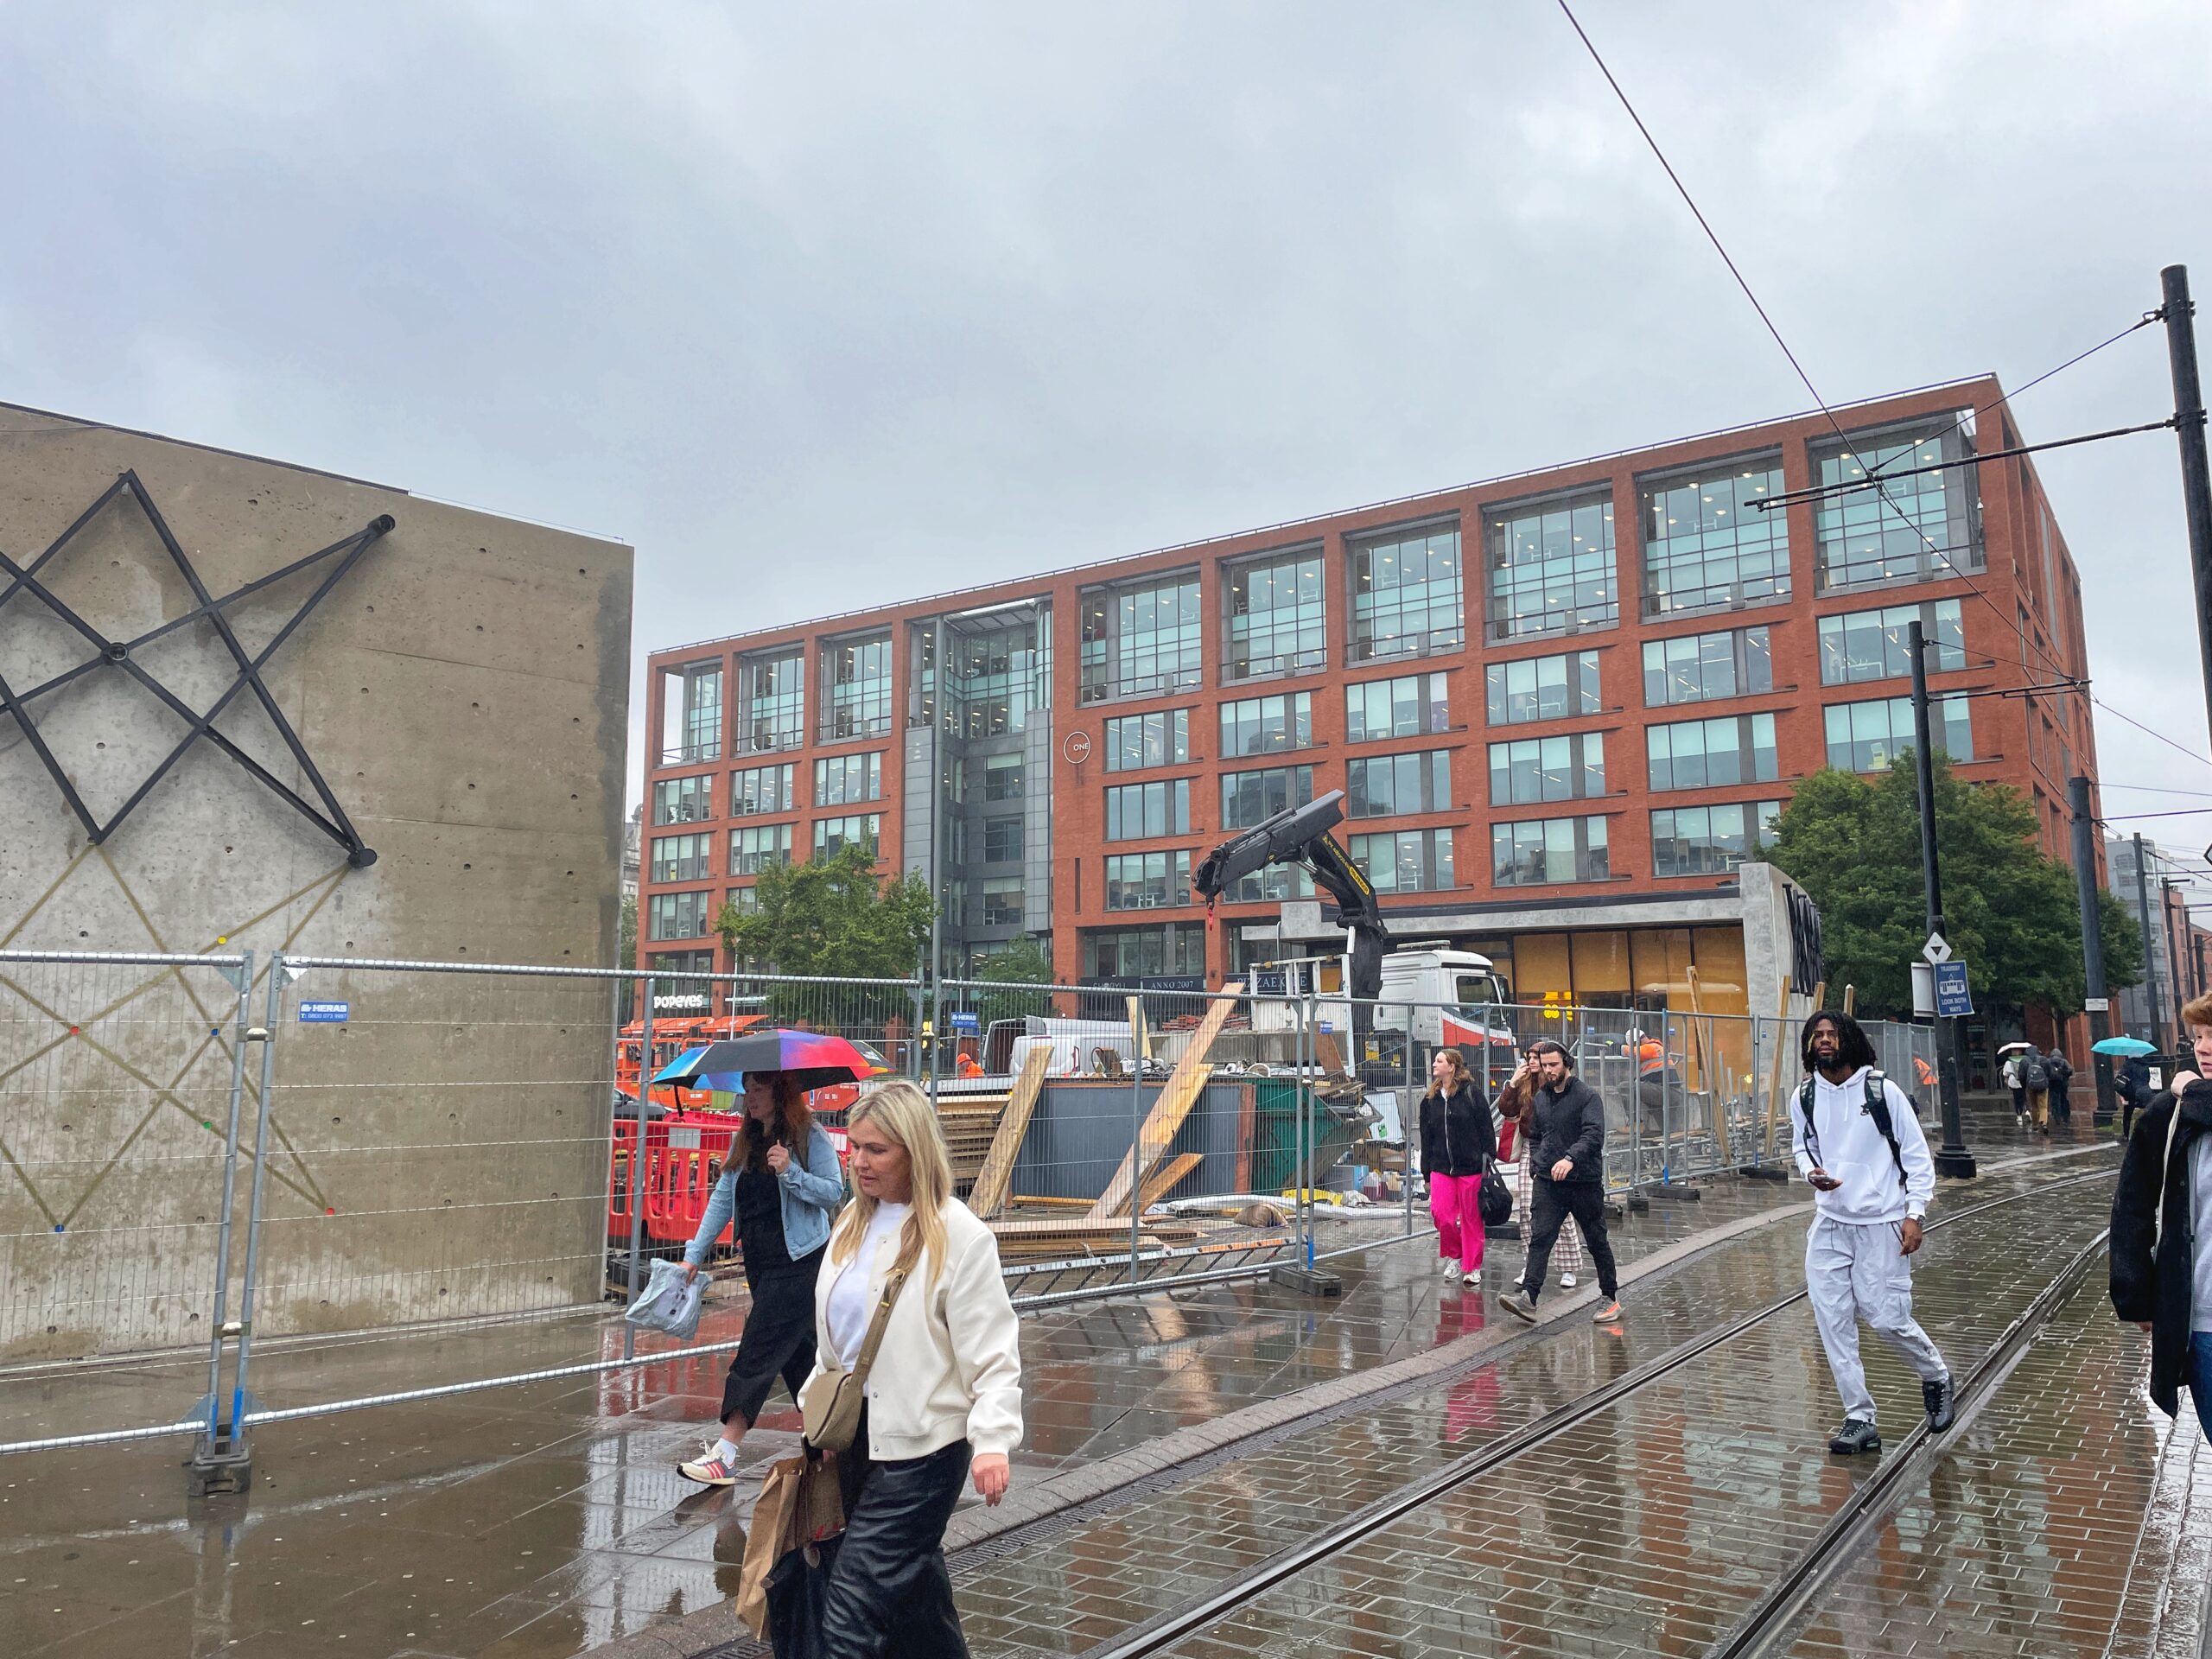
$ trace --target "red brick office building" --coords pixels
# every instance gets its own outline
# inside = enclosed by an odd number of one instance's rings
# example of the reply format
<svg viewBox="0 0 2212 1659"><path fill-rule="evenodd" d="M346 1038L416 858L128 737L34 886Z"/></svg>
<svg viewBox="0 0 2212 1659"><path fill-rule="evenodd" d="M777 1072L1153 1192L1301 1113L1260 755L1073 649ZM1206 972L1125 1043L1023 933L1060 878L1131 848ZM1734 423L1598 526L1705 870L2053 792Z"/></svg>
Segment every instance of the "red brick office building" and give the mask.
<svg viewBox="0 0 2212 1659"><path fill-rule="evenodd" d="M1795 781L1829 763L1877 772L1911 738L1904 626L1916 615L1933 645L1937 695L2010 690L2086 675L2079 577L2028 459L1937 466L2020 443L1994 378L1977 378L1800 416L1085 566L652 653L640 955L663 969L732 966L709 930L722 902L743 904L760 868L866 839L889 868L933 874L944 897L947 973L1030 935L1047 941L1062 979L1209 981L1325 933L1302 880L1281 871L1248 880L1211 925L1187 893L1188 871L1223 836L1292 802L1343 788L1351 815L1340 832L1381 890L1395 931L1485 950L1525 996L1573 994L1599 1003L1681 982L1694 963L1715 1012L1745 1007L1742 930L1726 925L1738 870ZM1966 779L2012 783L2033 799L2050 852L2067 855L2066 776L2096 770L2087 697L2068 690L1955 699L1938 709L1937 737ZM1879 468L1883 487L1807 498L1797 493L1858 480Z"/></svg>

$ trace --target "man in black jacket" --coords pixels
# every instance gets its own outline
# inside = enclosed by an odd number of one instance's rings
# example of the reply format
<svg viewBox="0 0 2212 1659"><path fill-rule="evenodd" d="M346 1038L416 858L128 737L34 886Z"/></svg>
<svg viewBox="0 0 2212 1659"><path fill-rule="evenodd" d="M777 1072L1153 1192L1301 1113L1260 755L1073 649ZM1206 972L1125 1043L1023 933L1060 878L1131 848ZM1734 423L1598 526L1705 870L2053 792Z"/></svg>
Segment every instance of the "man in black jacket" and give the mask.
<svg viewBox="0 0 2212 1659"><path fill-rule="evenodd" d="M1525 1320L1533 1321L1551 1249L1569 1216L1577 1223L1598 1271L1602 1300L1593 1319L1599 1324L1612 1323L1622 1318L1615 1262L1607 1234L1604 1206L1603 1166L1605 1126L1603 1103L1594 1090L1573 1074L1572 1058L1560 1044L1547 1039L1532 1046L1542 1077L1534 1096L1528 1156L1533 1171L1532 1228L1522 1288L1502 1299L1501 1306Z"/></svg>

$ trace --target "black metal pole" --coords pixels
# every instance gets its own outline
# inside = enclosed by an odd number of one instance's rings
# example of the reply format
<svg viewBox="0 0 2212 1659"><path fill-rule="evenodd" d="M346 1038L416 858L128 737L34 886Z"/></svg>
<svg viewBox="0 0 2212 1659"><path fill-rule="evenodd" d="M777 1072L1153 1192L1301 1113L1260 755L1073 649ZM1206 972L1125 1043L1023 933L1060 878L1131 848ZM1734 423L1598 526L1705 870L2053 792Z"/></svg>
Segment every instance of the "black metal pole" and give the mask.
<svg viewBox="0 0 2212 1659"><path fill-rule="evenodd" d="M2094 1045L2113 1035L2101 928L2101 908L2096 876L2096 836L2087 776L2076 775L2069 779L2069 806L2072 817L2072 845L2082 929L2085 975L2085 1006L2089 1020L2096 1098L2092 1123L2100 1128L2113 1122L2117 1109L2112 1056L2094 1052Z"/></svg>
<svg viewBox="0 0 2212 1659"><path fill-rule="evenodd" d="M2200 648L2209 709L2212 709L2212 467L2208 467L2205 409L2202 393L2186 266L2176 264L2162 270L2163 309L2176 404L2175 416L2183 487L2185 517L2200 635Z"/></svg>
<svg viewBox="0 0 2212 1659"><path fill-rule="evenodd" d="M2139 832L2132 836L2139 928L2145 957L2146 1005L2153 1046L2164 1052L2162 1002L2148 905L2145 866L2146 853L2143 838Z"/></svg>
<svg viewBox="0 0 2212 1659"><path fill-rule="evenodd" d="M1909 649L1911 668L1911 698L1915 725L1915 756L1927 921L1931 934L1942 935L1944 929L1935 809L1929 702L1927 683L1923 624L1916 619L1909 626ZM1938 1174L1963 1179L1974 1177L1977 1165L1964 1144L1960 1106L1955 1022L1939 1014L1935 1019L1943 1142L1933 1159Z"/></svg>

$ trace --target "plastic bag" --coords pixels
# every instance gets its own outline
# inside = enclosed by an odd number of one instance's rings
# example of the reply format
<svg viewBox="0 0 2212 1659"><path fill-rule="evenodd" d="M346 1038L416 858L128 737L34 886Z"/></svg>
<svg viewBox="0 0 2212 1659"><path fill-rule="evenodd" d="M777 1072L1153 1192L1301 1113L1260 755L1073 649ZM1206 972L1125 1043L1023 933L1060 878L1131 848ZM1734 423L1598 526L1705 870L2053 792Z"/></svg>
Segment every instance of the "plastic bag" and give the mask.
<svg viewBox="0 0 2212 1659"><path fill-rule="evenodd" d="M704 1271L685 1281L683 1263L658 1258L652 1262L649 1280L636 1302L626 1310L625 1319L630 1323L646 1329L659 1331L686 1342L693 1338L702 1315L703 1293L711 1279Z"/></svg>

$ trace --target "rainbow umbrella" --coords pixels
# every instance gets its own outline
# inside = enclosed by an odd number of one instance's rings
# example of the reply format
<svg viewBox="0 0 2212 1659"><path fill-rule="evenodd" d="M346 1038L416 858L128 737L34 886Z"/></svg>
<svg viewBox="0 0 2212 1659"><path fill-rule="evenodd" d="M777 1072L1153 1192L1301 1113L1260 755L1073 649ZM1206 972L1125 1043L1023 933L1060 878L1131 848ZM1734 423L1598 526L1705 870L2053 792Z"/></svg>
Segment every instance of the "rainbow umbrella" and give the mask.
<svg viewBox="0 0 2212 1659"><path fill-rule="evenodd" d="M772 1027L714 1042L677 1056L653 1081L691 1089L742 1090L741 1079L730 1074L778 1071L789 1075L797 1087L806 1090L856 1081L889 1070L842 1037L829 1034Z"/></svg>

